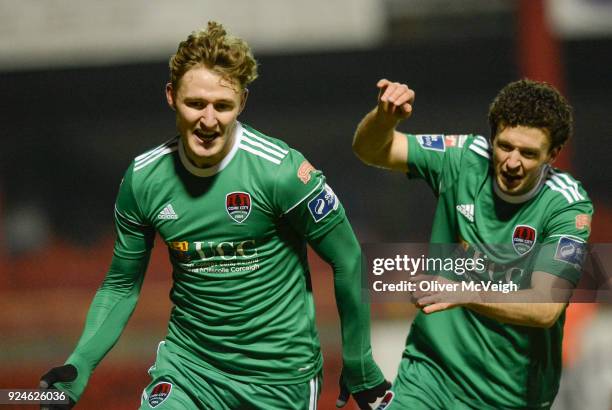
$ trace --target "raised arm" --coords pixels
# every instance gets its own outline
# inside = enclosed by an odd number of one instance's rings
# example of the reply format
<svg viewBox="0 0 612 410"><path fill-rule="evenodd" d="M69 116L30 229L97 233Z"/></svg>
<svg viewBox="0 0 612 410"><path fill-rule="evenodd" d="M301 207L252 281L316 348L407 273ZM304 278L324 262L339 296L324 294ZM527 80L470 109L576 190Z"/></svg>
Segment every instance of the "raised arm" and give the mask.
<svg viewBox="0 0 612 410"><path fill-rule="evenodd" d="M353 142L353 150L359 159L366 164L392 170L404 172L408 172L408 145L405 136L396 130L397 125L403 120L411 116L415 97L415 93L407 85L382 79L376 84L379 90L377 106L362 119L357 128Z"/></svg>

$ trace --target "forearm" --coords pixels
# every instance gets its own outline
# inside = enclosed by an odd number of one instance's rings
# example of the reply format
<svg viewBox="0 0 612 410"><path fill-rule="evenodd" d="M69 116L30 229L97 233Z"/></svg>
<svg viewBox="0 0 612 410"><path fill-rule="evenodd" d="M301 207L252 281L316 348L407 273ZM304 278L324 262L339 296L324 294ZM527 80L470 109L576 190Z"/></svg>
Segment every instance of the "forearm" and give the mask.
<svg viewBox="0 0 612 410"><path fill-rule="evenodd" d="M392 117L379 115L379 109L377 107L366 115L358 125L353 141L353 150L359 159L365 163L371 165L379 165L382 158L387 158L391 149L396 127L399 121Z"/></svg>
<svg viewBox="0 0 612 410"><path fill-rule="evenodd" d="M531 288L506 293L494 292L480 292L478 303L468 303L467 308L502 322L526 326L547 328L552 326L562 314L572 294L573 286L570 282L547 273L538 271L532 274Z"/></svg>
<svg viewBox="0 0 612 410"><path fill-rule="evenodd" d="M532 272L531 284L530 288L506 292L483 290L435 292L417 296L417 306L422 308L424 312L428 314L460 306L467 308L498 321L517 325L546 328L552 326L562 314L570 299L575 285L560 277L541 271ZM436 280L441 282L445 286L458 284L438 276ZM430 280L430 276L425 276L416 280Z"/></svg>
<svg viewBox="0 0 612 410"><path fill-rule="evenodd" d="M77 401L85 388L92 372L109 350L114 346L133 312L136 305L143 280L148 258L141 260L131 260L119 258L115 256L105 280L93 299L88 312L83 332L76 347L65 363L75 365L79 374L76 380L70 383L59 384L59 388L67 391L73 400Z"/></svg>
<svg viewBox="0 0 612 410"><path fill-rule="evenodd" d="M344 375L351 392L370 388L379 384L384 381L384 377L375 364L372 357L370 335L370 307L368 301L362 299L361 278L361 250L348 221L344 220L322 238L312 244L318 254L332 266L334 273L334 281L335 295L341 326L343 361L345 371Z"/></svg>
<svg viewBox="0 0 612 410"><path fill-rule="evenodd" d="M488 317L504 323L525 326L547 328L552 326L558 319L565 308L566 303L543 303L531 302L509 303L496 303L471 303L464 306L487 317Z"/></svg>

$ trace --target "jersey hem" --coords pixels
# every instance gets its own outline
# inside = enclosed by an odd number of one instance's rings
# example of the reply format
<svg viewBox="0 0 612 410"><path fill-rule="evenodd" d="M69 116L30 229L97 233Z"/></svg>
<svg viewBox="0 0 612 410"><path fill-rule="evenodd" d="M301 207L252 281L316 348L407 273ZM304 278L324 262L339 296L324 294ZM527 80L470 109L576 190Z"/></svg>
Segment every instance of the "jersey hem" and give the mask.
<svg viewBox="0 0 612 410"><path fill-rule="evenodd" d="M320 373L323 367L323 359L319 353L317 363L308 371L297 377L292 377L285 374L267 374L260 376L244 376L224 371L212 365L204 360L199 360L198 363L195 363L187 357L190 353L183 348L171 342L166 342L166 347L172 351L183 360L188 362L193 365L201 367L229 378L241 382L262 385L277 385L298 384L310 381L314 377Z"/></svg>

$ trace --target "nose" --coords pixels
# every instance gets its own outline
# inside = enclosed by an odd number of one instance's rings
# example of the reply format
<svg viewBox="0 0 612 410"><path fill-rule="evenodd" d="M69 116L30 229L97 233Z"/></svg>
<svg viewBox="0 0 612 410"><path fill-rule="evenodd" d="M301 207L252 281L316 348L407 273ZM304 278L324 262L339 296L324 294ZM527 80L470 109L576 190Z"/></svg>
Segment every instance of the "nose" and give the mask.
<svg viewBox="0 0 612 410"><path fill-rule="evenodd" d="M521 166L521 162L520 155L515 149L514 151L510 152L506 160L506 166L509 172L510 171L514 171L518 170Z"/></svg>
<svg viewBox="0 0 612 410"><path fill-rule="evenodd" d="M206 128L212 128L216 127L217 123L216 113L213 104L209 104L202 110L202 114L200 120L201 124Z"/></svg>

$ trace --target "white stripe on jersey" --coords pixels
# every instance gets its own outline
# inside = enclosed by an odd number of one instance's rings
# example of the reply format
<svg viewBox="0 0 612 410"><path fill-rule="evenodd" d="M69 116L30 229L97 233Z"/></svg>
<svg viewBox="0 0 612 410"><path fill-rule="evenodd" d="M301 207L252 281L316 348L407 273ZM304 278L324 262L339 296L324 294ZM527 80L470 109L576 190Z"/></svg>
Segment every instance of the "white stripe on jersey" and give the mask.
<svg viewBox="0 0 612 410"><path fill-rule="evenodd" d="M167 147L173 143L178 139L175 137L156 147L151 150L144 153L136 157L134 161L138 162L145 160L148 157L154 154Z"/></svg>
<svg viewBox="0 0 612 410"><path fill-rule="evenodd" d="M485 157L485 158L489 159L490 157L489 153L485 150L478 146L474 145L474 142L471 146L470 144L470 149L475 152L481 156Z"/></svg>
<svg viewBox="0 0 612 410"><path fill-rule="evenodd" d="M265 144L274 149L285 155L289 153L289 151L284 149L269 141L256 135L253 133L245 129L243 129L243 133L256 140L264 144Z"/></svg>
<svg viewBox="0 0 612 410"><path fill-rule="evenodd" d="M241 149L263 158L278 165L282 162L280 160L262 152L242 143L240 143L238 147Z"/></svg>
<svg viewBox="0 0 612 410"><path fill-rule="evenodd" d="M577 182L571 180L567 174L561 172L557 172L553 170L550 170L552 174L563 179L569 188L573 195L577 200L582 200L586 199L584 197L579 191Z"/></svg>
<svg viewBox="0 0 612 410"><path fill-rule="evenodd" d="M178 148L178 144L174 144L159 151L154 155L143 161L136 163L134 167L134 171L137 171L145 167L158 159L163 156L169 153L171 153L177 150Z"/></svg>
<svg viewBox="0 0 612 410"><path fill-rule="evenodd" d="M489 144L487 140L483 137L482 136L478 136L474 139L473 144L475 144L486 150L490 149L489 148Z"/></svg>
<svg viewBox="0 0 612 410"><path fill-rule="evenodd" d="M569 193L570 194L574 202L580 199L577 194L577 193L573 191L573 189L565 184L563 180L557 175L551 172L550 179L556 183L560 188Z"/></svg>
<svg viewBox="0 0 612 410"><path fill-rule="evenodd" d="M273 149L272 149L265 145L253 140L246 136L246 130L243 136L242 141L261 149L281 159L282 159L286 156L285 155Z"/></svg>
<svg viewBox="0 0 612 410"><path fill-rule="evenodd" d="M574 202L575 202L573 198L571 196L566 190L559 187L551 180L550 179L546 181L546 185L550 187L553 190L561 193L566 199L570 204Z"/></svg>

